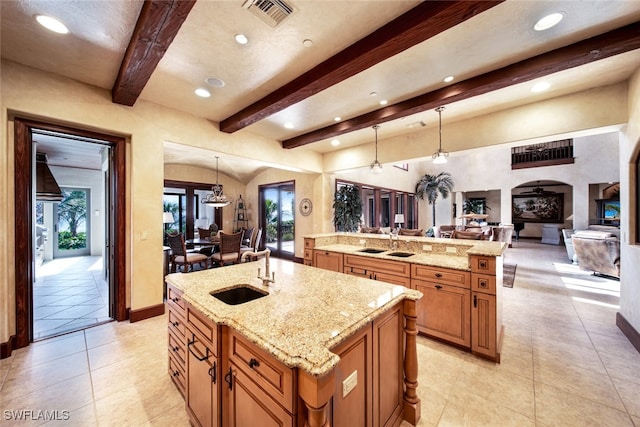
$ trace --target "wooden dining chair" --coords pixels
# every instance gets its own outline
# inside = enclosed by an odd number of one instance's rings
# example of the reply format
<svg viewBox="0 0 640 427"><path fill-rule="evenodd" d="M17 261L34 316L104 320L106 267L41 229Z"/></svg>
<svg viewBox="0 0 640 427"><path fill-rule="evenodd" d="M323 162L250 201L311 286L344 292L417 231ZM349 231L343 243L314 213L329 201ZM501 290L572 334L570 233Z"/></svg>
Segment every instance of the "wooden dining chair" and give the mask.
<svg viewBox="0 0 640 427"><path fill-rule="evenodd" d="M259 247L262 234L262 228L257 228L259 229L255 232L254 232L251 240L250 245L242 245L240 250L241 254L241 256L246 252L257 252ZM250 258L252 257L247 257Z"/></svg>
<svg viewBox="0 0 640 427"><path fill-rule="evenodd" d="M176 265L182 265L182 272L188 272L193 269L193 264L199 264L202 266L204 263L204 268L208 268L210 259L207 255L193 252L187 252L183 233L167 234L168 245L171 249L171 254L170 258L171 266L171 273L177 272Z"/></svg>
<svg viewBox="0 0 640 427"><path fill-rule="evenodd" d="M213 254L211 257L212 262L222 267L227 263L239 263L241 254L240 249L244 232L240 231L236 233L229 234L222 232L219 233L220 237L219 251Z"/></svg>

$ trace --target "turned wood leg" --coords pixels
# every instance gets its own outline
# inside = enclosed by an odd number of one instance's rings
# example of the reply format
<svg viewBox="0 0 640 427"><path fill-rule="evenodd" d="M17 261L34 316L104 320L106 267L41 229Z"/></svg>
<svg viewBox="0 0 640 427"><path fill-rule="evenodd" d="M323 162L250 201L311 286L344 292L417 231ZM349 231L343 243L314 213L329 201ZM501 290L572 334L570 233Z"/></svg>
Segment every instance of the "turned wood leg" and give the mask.
<svg viewBox="0 0 640 427"><path fill-rule="evenodd" d="M404 381L405 385L404 404L404 419L415 426L421 417L421 402L417 395L418 377L418 365L416 337L418 332L416 324L417 320L416 301L405 299L404 304L405 330L405 349L404 366L405 376Z"/></svg>
<svg viewBox="0 0 640 427"><path fill-rule="evenodd" d="M329 403L333 395L335 388L335 372L331 372L323 377L315 377L303 371L299 370L298 375L298 392L308 410L304 422L304 427L331 427L330 417L328 413L329 407Z"/></svg>
<svg viewBox="0 0 640 427"><path fill-rule="evenodd" d="M322 408L314 408L305 402L308 412L307 418L305 421L305 427L330 427L327 415L327 407L326 403Z"/></svg>

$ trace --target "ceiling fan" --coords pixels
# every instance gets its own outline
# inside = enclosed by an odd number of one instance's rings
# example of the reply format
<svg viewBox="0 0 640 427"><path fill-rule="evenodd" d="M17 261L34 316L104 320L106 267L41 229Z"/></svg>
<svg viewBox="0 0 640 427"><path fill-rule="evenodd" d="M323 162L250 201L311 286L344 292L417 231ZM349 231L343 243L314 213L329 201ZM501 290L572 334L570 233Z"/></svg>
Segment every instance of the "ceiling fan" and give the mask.
<svg viewBox="0 0 640 427"><path fill-rule="evenodd" d="M537 181L537 185L531 190L520 193L521 194L534 194L539 196L542 195L554 194L556 193L552 191L544 190L540 185L540 181Z"/></svg>

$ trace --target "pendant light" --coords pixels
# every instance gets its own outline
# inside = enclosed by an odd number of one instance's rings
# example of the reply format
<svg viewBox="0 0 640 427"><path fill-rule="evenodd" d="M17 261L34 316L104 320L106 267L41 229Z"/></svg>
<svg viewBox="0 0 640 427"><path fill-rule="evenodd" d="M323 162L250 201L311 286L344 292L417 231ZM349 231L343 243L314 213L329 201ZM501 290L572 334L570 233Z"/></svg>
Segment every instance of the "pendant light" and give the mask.
<svg viewBox="0 0 640 427"><path fill-rule="evenodd" d="M378 174L382 172L382 166L377 157L378 149L378 142L377 133L379 126L380 125L374 125L373 128L375 132L375 161L370 165L372 174L373 173Z"/></svg>
<svg viewBox="0 0 640 427"><path fill-rule="evenodd" d="M435 109L439 115L439 147L437 151L432 155L434 165L435 164L443 164L447 163L447 159L450 154L442 149L442 134L441 113L445 108L444 106L440 106Z"/></svg>
<svg viewBox="0 0 640 427"><path fill-rule="evenodd" d="M216 184L212 188L212 193L206 195L206 196L201 203L211 206L215 208L222 207L229 205L232 201L231 199L226 197L223 193L222 186L219 185L218 178L218 161L219 157L216 155Z"/></svg>

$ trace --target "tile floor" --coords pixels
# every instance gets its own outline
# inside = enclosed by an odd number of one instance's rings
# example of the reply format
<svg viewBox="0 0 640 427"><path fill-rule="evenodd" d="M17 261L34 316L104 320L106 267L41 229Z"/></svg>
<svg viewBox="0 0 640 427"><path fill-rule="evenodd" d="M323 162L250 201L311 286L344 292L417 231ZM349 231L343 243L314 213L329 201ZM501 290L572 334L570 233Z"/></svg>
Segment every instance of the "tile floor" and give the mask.
<svg viewBox="0 0 640 427"><path fill-rule="evenodd" d="M618 282L592 276L569 264L564 248L521 240L506 252L505 261L518 264L514 289L504 288L504 322L506 326L501 365L495 364L423 337L418 338L420 376L419 394L422 400L421 426L625 426L640 426L640 355L615 326L618 296ZM15 351L11 357L0 361L0 425L131 426L189 426L183 400L167 375L166 318L162 316L136 323L110 323L35 343L28 348ZM59 410L59 418L69 418L59 422L9 420L7 410L30 409L35 417L38 410Z"/></svg>
<svg viewBox="0 0 640 427"><path fill-rule="evenodd" d="M36 280L33 290L34 314L34 341L110 320L108 309L108 287L106 282L103 278L102 264L102 257L91 256L60 258L45 262L36 268Z"/></svg>

